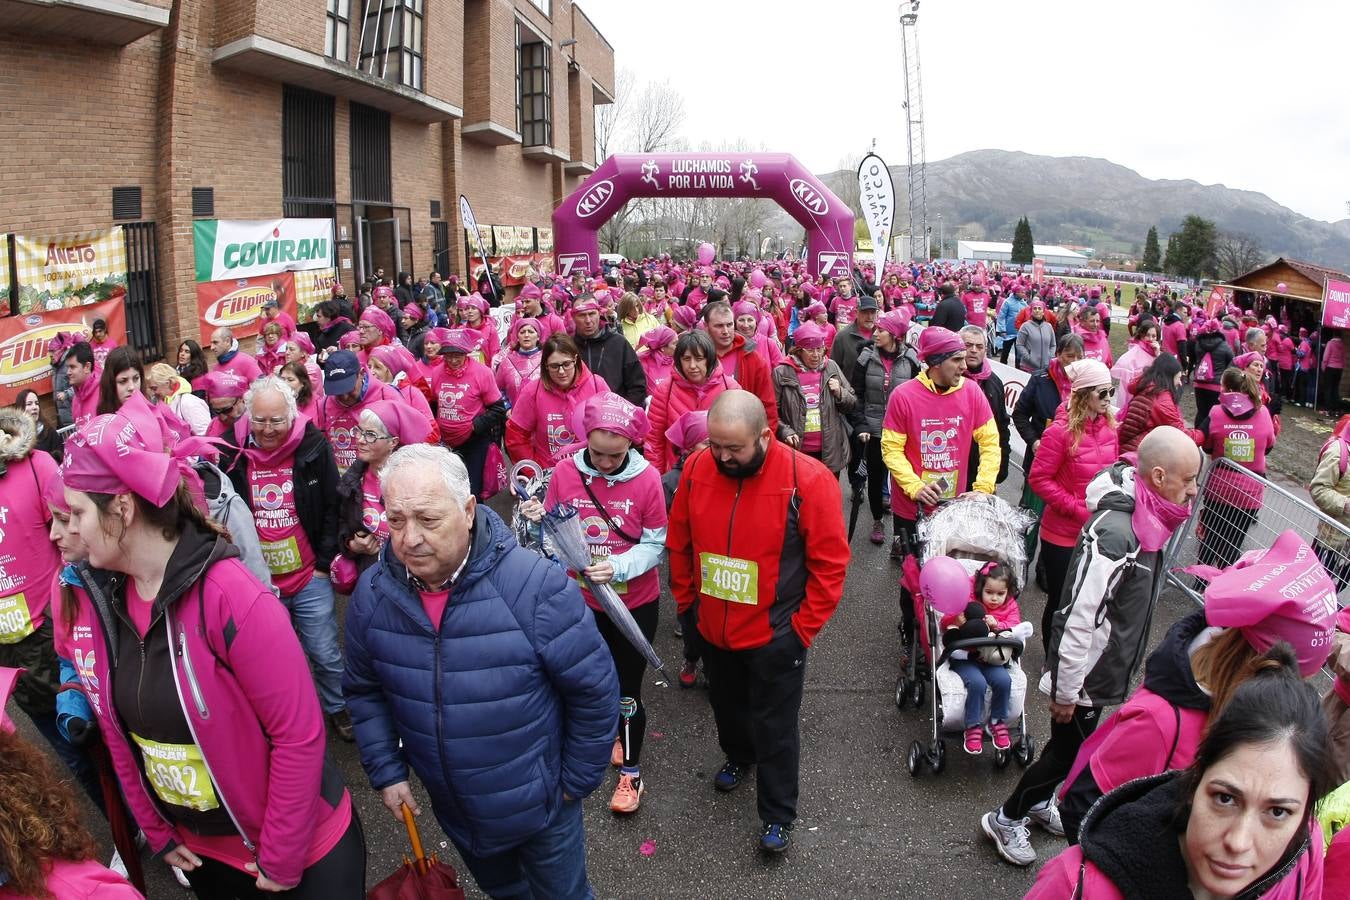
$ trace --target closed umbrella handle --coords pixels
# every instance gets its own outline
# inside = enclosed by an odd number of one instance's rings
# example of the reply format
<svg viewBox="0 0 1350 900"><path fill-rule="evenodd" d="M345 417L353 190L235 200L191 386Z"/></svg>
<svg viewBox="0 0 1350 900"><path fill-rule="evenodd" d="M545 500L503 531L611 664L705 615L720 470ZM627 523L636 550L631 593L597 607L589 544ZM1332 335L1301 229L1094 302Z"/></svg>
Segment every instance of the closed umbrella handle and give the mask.
<svg viewBox="0 0 1350 900"><path fill-rule="evenodd" d="M407 830L415 862L415 867L419 873L424 874L429 870L430 865L425 854L417 827L414 821L412 812L406 803L401 803L401 811L405 826Z"/></svg>

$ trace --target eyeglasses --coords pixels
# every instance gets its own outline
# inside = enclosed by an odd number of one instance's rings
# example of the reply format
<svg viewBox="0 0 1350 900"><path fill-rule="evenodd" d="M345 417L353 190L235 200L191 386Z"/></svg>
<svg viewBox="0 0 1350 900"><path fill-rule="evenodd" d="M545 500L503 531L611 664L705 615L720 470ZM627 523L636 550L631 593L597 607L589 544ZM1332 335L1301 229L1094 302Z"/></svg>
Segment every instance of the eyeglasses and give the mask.
<svg viewBox="0 0 1350 900"><path fill-rule="evenodd" d="M1097 399L1104 401L1114 398L1116 391L1116 387L1110 387L1097 392Z"/></svg>
<svg viewBox="0 0 1350 900"><path fill-rule="evenodd" d="M237 407L240 401L237 400L224 407L212 406L211 409L213 414L217 417L223 417L232 413Z"/></svg>
<svg viewBox="0 0 1350 900"><path fill-rule="evenodd" d="M281 428L286 427L289 423L287 417L273 417L263 418L251 415L250 419L252 426L263 428Z"/></svg>
<svg viewBox="0 0 1350 900"><path fill-rule="evenodd" d="M358 325L358 331L379 331L378 327L370 323L362 323Z"/></svg>
<svg viewBox="0 0 1350 900"><path fill-rule="evenodd" d="M551 363L547 364L546 368L551 371L558 372L564 372L572 369L576 365L575 361L568 361L560 363Z"/></svg>
<svg viewBox="0 0 1350 900"><path fill-rule="evenodd" d="M392 435L382 434L372 430L358 429L355 434L359 440L369 443L374 443L382 440L391 439Z"/></svg>

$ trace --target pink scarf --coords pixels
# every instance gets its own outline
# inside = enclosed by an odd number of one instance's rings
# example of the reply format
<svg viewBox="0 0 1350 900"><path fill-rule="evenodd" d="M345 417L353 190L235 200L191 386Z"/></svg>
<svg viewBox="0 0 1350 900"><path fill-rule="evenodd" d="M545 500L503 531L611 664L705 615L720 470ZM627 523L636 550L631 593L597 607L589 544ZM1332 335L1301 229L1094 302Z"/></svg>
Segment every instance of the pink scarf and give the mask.
<svg viewBox="0 0 1350 900"><path fill-rule="evenodd" d="M249 418L241 418L236 426L236 435L243 453L255 467L273 468L291 459L303 437L309 420L298 412L289 433L280 445L269 450L253 445L248 445L249 433Z"/></svg>
<svg viewBox="0 0 1350 900"><path fill-rule="evenodd" d="M965 376L976 382L982 382L988 379L992 371L992 369L987 360L978 371L968 368L966 369Z"/></svg>
<svg viewBox="0 0 1350 900"><path fill-rule="evenodd" d="M1156 552L1164 546L1178 527L1186 521L1190 514L1189 506L1175 503L1157 494L1141 473L1136 470L1135 485L1135 506L1132 516L1132 527L1140 542L1141 548L1147 552Z"/></svg>

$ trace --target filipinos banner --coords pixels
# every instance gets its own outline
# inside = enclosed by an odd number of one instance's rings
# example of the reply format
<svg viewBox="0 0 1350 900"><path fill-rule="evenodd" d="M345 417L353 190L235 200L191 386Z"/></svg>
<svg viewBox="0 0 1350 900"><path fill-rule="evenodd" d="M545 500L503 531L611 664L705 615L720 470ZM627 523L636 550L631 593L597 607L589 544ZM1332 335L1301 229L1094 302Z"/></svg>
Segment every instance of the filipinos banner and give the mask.
<svg viewBox="0 0 1350 900"><path fill-rule="evenodd" d="M263 304L270 300L277 300L281 308L299 322L304 320L297 317L298 312L294 278L299 273L283 272L230 280L203 282L196 285L199 325L199 342L204 346L209 342L212 332L221 327L228 327L235 337L240 339L258 334L261 326L260 320Z"/></svg>
<svg viewBox="0 0 1350 900"><path fill-rule="evenodd" d="M122 226L115 226L110 229L57 237L37 237L15 234L15 278L18 294L18 313L22 315L74 308L93 303L123 299L126 294L128 265Z"/></svg>
<svg viewBox="0 0 1350 900"><path fill-rule="evenodd" d="M867 224L872 243L876 283L880 284L889 247L894 211L894 185L889 170L879 156L870 152L861 162L857 173L860 193L859 204L862 215Z"/></svg>
<svg viewBox="0 0 1350 900"><path fill-rule="evenodd" d="M1323 327L1342 329L1350 328L1350 282L1328 279L1324 289L1322 317L1321 323Z"/></svg>
<svg viewBox="0 0 1350 900"><path fill-rule="evenodd" d="M101 318L107 322L110 337L120 345L127 343L125 307L122 298L81 306L0 318L0 404L14 404L21 389L31 388L42 394L51 393L52 368L47 348L48 341L60 331L90 333L93 320Z"/></svg>
<svg viewBox="0 0 1350 900"><path fill-rule="evenodd" d="M234 281L256 276L334 267L333 242L333 223L331 219L288 218L262 221L197 220L194 224L194 241L196 278L198 282Z"/></svg>
<svg viewBox="0 0 1350 900"><path fill-rule="evenodd" d="M553 273L554 263L552 254L543 252L514 255L506 255L492 256L488 258L498 274L503 287L522 286L526 280ZM483 258L474 254L470 259L471 288L483 270Z"/></svg>

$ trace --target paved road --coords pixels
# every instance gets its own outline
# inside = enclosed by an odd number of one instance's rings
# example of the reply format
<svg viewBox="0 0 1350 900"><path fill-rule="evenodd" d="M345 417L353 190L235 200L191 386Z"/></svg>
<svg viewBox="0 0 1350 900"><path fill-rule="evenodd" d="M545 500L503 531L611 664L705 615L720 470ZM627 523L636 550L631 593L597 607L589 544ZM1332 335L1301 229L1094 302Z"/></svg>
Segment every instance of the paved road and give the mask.
<svg viewBox="0 0 1350 900"><path fill-rule="evenodd" d="M802 770L800 816L793 849L781 858L764 859L755 846L758 824L752 782L730 795L716 794L710 780L722 763L704 689L651 688L647 696L650 731L642 762L647 789L639 814L618 820L606 808L614 777L586 802L588 869L598 897L668 898L752 895L764 898L850 896L934 897L976 892L994 898L1022 896L1035 874L1002 864L978 832L978 816L1002 800L1019 775L1016 764L997 772L989 755L975 760L961 752L959 736L949 737L947 772L911 779L904 763L909 744L929 731L928 709L898 711L892 702L897 665L897 567L868 542L866 521L859 528L842 605L811 651L802 717ZM370 790L352 746L333 741L329 749L346 776L367 830L371 885L394 868L405 849L402 830ZM676 666L681 645L671 632L673 604L664 597L657 649ZM160 863L147 861L152 899L185 896ZM1176 594L1164 594L1153 638L1189 607ZM1042 744L1048 721L1041 698L1031 699L1029 725ZM1024 617L1038 622L1044 597L1033 586L1021 600ZM424 839L433 848L445 839L424 807ZM1044 860L1058 851L1057 841L1038 831L1032 837ZM1030 675L1040 670L1039 641L1033 641L1024 665ZM640 846L654 841L655 853L644 858ZM446 860L458 865L453 849L443 850Z"/></svg>

